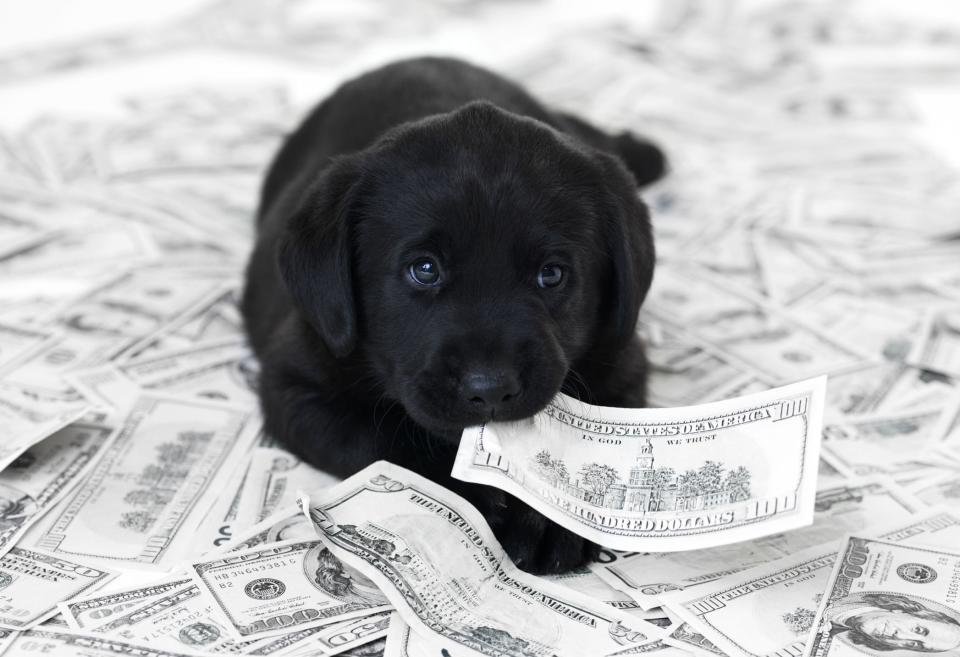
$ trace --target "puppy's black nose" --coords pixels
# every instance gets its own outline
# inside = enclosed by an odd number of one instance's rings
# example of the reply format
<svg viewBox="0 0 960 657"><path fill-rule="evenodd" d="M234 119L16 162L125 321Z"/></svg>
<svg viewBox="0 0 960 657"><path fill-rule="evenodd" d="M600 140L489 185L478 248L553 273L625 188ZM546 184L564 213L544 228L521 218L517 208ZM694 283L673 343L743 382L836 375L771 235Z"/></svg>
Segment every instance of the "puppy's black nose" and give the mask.
<svg viewBox="0 0 960 657"><path fill-rule="evenodd" d="M495 411L503 404L508 402L519 394L520 386L516 376L509 372L499 371L473 371L462 377L460 386L462 398L479 408L488 411Z"/></svg>

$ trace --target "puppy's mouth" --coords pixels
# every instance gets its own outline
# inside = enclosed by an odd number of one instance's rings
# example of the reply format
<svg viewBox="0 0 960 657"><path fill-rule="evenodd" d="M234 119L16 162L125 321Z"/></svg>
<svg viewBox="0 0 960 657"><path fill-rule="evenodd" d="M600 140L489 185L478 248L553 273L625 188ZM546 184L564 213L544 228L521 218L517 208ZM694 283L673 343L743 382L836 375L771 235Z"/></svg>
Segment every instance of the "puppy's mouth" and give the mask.
<svg viewBox="0 0 960 657"><path fill-rule="evenodd" d="M541 386L539 390L527 390L509 403L500 405L495 408L479 408L472 404L459 400L449 390L444 394L431 387L425 389L414 385L411 392L401 396L401 401L409 416L418 424L432 433L454 443L458 443L465 428L494 421L501 422L515 421L531 417L544 409L559 391L561 382L558 382L552 392L549 386Z"/></svg>

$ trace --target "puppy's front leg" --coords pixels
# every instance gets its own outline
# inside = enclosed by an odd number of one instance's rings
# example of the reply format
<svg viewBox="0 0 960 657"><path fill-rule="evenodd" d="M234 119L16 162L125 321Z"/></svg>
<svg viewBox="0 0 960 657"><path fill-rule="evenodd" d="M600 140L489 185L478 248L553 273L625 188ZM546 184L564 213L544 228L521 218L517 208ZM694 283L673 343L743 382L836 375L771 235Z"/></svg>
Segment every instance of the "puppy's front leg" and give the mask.
<svg viewBox="0 0 960 657"><path fill-rule="evenodd" d="M261 398L266 430L304 460L329 473L346 478L379 459L385 459L411 470L464 497L479 510L514 563L527 572L540 574L565 572L583 565L599 554L598 546L566 530L516 498L496 488L457 480L450 476L456 452L456 443L431 435L407 418L384 417L383 413L403 413L399 406L376 413L366 404L304 378L301 368L268 362L264 364L261 381Z"/></svg>
<svg viewBox="0 0 960 657"><path fill-rule="evenodd" d="M513 496L501 492L498 497L483 505L482 510L486 519L513 562L522 569L533 574L552 574L563 573L585 565L599 556L599 546L568 530L544 516Z"/></svg>

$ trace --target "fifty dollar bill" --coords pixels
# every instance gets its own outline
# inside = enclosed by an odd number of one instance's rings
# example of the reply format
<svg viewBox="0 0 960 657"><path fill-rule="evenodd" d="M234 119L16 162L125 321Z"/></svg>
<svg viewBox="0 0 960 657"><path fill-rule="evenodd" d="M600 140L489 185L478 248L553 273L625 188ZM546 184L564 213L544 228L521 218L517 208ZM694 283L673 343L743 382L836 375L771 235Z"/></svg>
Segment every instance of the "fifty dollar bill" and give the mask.
<svg viewBox="0 0 960 657"><path fill-rule="evenodd" d="M607 605L518 570L509 559L479 512L462 498L403 468L380 460L335 487L314 493L303 504L332 553L373 581L408 624L442 648L456 655L491 655L522 654L532 657L559 655L607 655L660 636L659 628L631 617Z"/></svg>

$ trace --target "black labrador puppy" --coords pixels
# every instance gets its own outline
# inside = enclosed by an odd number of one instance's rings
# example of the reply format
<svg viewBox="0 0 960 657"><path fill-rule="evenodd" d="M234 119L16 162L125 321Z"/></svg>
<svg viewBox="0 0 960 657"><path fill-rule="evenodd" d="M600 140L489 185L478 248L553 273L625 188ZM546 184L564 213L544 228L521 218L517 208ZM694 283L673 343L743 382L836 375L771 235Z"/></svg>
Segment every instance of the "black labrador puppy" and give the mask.
<svg viewBox="0 0 960 657"><path fill-rule="evenodd" d="M654 145L627 134L611 136L574 117L546 109L520 87L488 71L451 58L418 58L394 63L347 82L322 102L284 143L263 184L256 245L249 264L242 310L250 340L261 362L260 395L267 431L315 466L344 478L380 458L413 470L469 499L483 514L515 563L529 572L562 572L581 565L597 555L597 547L555 524L515 498L494 488L452 480L450 474L462 428L492 420L513 420L536 414L561 390L591 403L632 407L644 405L645 359L635 329L638 312L651 281L655 257L647 211L635 188L662 176L665 159Z"/></svg>

